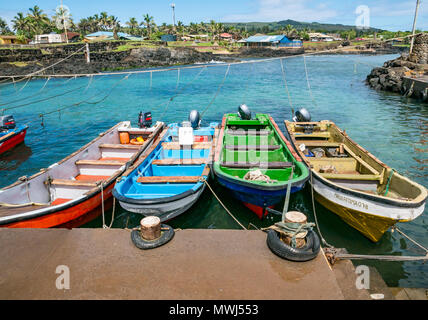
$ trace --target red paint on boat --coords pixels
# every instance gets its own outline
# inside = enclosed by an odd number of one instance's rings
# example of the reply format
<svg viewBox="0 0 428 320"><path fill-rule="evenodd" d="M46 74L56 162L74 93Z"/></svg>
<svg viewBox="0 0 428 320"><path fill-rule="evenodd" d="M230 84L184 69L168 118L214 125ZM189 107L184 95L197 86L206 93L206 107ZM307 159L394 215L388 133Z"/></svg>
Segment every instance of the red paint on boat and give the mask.
<svg viewBox="0 0 428 320"><path fill-rule="evenodd" d="M266 212L264 208L259 206L248 203L243 202L243 203L246 207L252 211L261 219L264 217L266 217L268 213ZM275 206L269 206L269 208L273 208Z"/></svg>
<svg viewBox="0 0 428 320"><path fill-rule="evenodd" d="M97 192L96 194L80 203L65 209L60 209L49 214L42 216L1 226L1 227L18 228L40 228L63 227L71 228L80 226L92 220L101 214L101 202L102 204L101 192ZM103 191L105 204L104 209L108 210L112 203L112 193L115 183L112 183L107 187Z"/></svg>
<svg viewBox="0 0 428 320"><path fill-rule="evenodd" d="M17 134L12 136L4 141L0 143L0 154L5 152L13 148L24 141L27 129L23 129L20 133Z"/></svg>

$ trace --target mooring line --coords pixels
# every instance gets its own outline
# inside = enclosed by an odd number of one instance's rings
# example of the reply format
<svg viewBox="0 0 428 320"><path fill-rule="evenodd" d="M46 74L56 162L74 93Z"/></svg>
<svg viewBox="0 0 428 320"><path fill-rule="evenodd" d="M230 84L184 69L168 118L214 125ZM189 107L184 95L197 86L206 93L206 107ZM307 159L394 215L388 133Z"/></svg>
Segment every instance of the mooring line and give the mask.
<svg viewBox="0 0 428 320"><path fill-rule="evenodd" d="M229 64L224 76L223 80L222 81L217 89L216 93L213 98L203 111L201 114L201 118L203 117L205 113L214 102L216 99L219 93L225 82L230 69L230 64Z"/></svg>
<svg viewBox="0 0 428 320"><path fill-rule="evenodd" d="M207 179L201 179L201 182L204 182L208 187L212 193L225 210L235 221L237 223L241 226L242 229L247 230L248 230L243 224L239 222L239 221L227 208L216 194L209 184L208 185Z"/></svg>

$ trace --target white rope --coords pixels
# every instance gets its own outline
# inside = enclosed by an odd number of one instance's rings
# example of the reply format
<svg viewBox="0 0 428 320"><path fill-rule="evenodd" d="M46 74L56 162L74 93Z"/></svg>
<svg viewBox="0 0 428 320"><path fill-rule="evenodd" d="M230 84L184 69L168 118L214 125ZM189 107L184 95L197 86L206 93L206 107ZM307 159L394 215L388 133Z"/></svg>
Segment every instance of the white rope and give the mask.
<svg viewBox="0 0 428 320"><path fill-rule="evenodd" d="M203 111L201 114L201 118L203 117L205 113L214 102L215 101L217 97L220 92L220 91L224 84L230 69L230 64L228 64L228 67L225 73L224 77L217 90L216 93L213 98Z"/></svg>
<svg viewBox="0 0 428 320"><path fill-rule="evenodd" d="M304 55L303 57L304 63L304 67L306 76L307 84L310 96L315 105L317 105L317 104L312 94L312 90L310 84L308 75L306 63L306 59Z"/></svg>
<svg viewBox="0 0 428 320"><path fill-rule="evenodd" d="M285 70L284 68L282 59L280 59L282 72L284 84L285 86L286 92L288 96L289 103L292 111L292 115L294 115L294 111L292 102L290 94L287 83Z"/></svg>
<svg viewBox="0 0 428 320"><path fill-rule="evenodd" d="M168 68L149 70L138 70L125 72L114 72L92 73L66 74L39 75L31 75L34 77L55 77L60 78L74 76L76 77L91 76L122 75L123 74L139 74L161 72L168 72L180 69L182 70L189 69L206 68L210 68L221 67L226 65L226 63L220 63L218 64L208 64L200 65L184 66L172 68ZM334 50L326 50L315 52L278 57L268 58L262 59L248 60L228 63L229 66L234 65L238 65L256 63L261 63L278 60L279 59L288 59L313 55L317 55L328 52L334 52L340 49ZM3 78L13 78L10 76L4 76L0 75L0 79ZM14 77L24 77L27 75L15 75Z"/></svg>

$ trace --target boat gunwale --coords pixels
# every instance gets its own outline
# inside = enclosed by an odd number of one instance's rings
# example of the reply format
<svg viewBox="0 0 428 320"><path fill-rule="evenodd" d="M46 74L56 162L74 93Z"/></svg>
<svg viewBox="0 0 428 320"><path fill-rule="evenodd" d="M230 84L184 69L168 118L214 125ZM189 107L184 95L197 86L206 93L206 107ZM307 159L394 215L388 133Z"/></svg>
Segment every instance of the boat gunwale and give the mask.
<svg viewBox="0 0 428 320"><path fill-rule="evenodd" d="M213 169L216 175L230 182L247 187L265 191L277 191L286 189L290 181L288 180L280 182L276 182L275 184L258 184L251 181L247 181L240 178L233 177L222 170L220 160L220 154L224 147L224 133L226 129L226 119L230 113L224 115L217 147ZM292 158L293 165L308 170L307 174L305 176L304 172L299 176L291 180L291 186L294 186L306 183L309 178L309 171L299 155L294 150L292 145L279 129L278 126L272 117L268 114L261 114L267 116L268 120L272 126L274 132L280 141L278 144L283 144L289 151ZM288 152L285 149L284 153Z"/></svg>
<svg viewBox="0 0 428 320"><path fill-rule="evenodd" d="M19 134L28 130L29 126L27 125L22 125L22 127L16 128L13 130L18 129L19 129L18 131L14 131L7 133L7 134L0 137L0 144L5 142L9 140ZM8 135L12 133L12 135L8 136Z"/></svg>
<svg viewBox="0 0 428 320"><path fill-rule="evenodd" d="M311 169L311 165L309 160L302 156L303 160L314 176L316 178L325 185L341 192L368 200L405 208L417 208L424 204L428 197L428 192L425 187L394 171L394 175L400 179L405 180L410 184L416 186L420 191L420 195L411 200L407 200L395 199L380 195L374 195L338 185L330 180L323 177L315 171ZM383 167L387 169L392 169L376 157L353 140L331 120L323 120L318 122L299 122L299 124L308 125L316 125L322 123L328 123L337 129L339 133L349 140L349 142ZM298 143L294 136L290 130L290 126L293 122L286 120L284 122L288 134L295 150L297 153L301 154L296 144Z"/></svg>
<svg viewBox="0 0 428 320"><path fill-rule="evenodd" d="M87 201L101 193L101 184L103 191L112 185L124 170L119 169L106 180L79 197L58 205L46 207L34 210L30 210L22 213L15 214L10 216L0 217L0 225L10 224L13 223L32 219L62 211L78 205L86 201ZM88 147L93 144L107 134L118 128L122 124L127 121L121 121L113 127L98 136L75 152L55 164L59 165L81 152ZM130 158L127 163L135 161L153 140L154 136L163 128L164 124L160 121L160 127L155 129L150 135L145 144L143 144L139 150ZM49 170L49 169L41 169L41 171L28 178L28 181L35 178ZM8 189L26 181L18 181L8 187ZM6 188L0 189L5 191Z"/></svg>
<svg viewBox="0 0 428 320"><path fill-rule="evenodd" d="M201 187L203 187L204 183L197 182L193 183L193 187L179 194L173 196L167 197L158 198L142 199L137 199L124 196L120 193L114 188L112 192L113 195L118 201L129 204L142 205L147 205L162 204L171 202L183 199L191 196L200 191ZM157 140L153 143L152 147L148 150L146 155L133 164L122 176L122 179L128 178L130 174L132 174L156 149L160 144L163 149L162 141L167 132L169 132L171 128L170 126L166 126L163 132L158 136ZM207 157L207 160L211 158L216 146L216 142L218 131L218 124L214 129L213 139L211 144L210 153ZM204 174L207 169L212 170L208 162L204 165L204 169L200 176L208 178L210 173Z"/></svg>

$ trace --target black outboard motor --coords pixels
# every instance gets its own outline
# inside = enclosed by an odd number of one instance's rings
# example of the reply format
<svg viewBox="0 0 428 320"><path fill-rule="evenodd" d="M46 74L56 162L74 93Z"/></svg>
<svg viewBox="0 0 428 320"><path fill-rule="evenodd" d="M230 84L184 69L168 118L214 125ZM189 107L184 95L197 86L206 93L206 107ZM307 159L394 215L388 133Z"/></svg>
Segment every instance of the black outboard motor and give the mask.
<svg viewBox="0 0 428 320"><path fill-rule="evenodd" d="M11 115L7 115L5 116L1 116L0 119L0 130L3 131L11 130L16 128L16 124L13 116Z"/></svg>
<svg viewBox="0 0 428 320"><path fill-rule="evenodd" d="M152 117L151 112L147 112L143 114L141 111L140 111L138 119L138 124L139 128L148 128L152 126Z"/></svg>
<svg viewBox="0 0 428 320"><path fill-rule="evenodd" d="M247 105L243 104L239 106L238 110L238 114L242 120L251 120L251 112Z"/></svg>
<svg viewBox="0 0 428 320"><path fill-rule="evenodd" d="M293 117L293 121L298 123L301 122L311 122L311 116L308 110L304 108L301 109L295 112L295 116ZM309 134L313 132L314 125L310 124L304 124L306 125L302 125L304 130L304 133Z"/></svg>
<svg viewBox="0 0 428 320"><path fill-rule="evenodd" d="M308 110L304 108L301 109L295 112L295 116L293 117L293 121L296 122L310 122L311 120L311 116Z"/></svg>
<svg viewBox="0 0 428 320"><path fill-rule="evenodd" d="M199 112L196 110L192 110L189 115L189 117L188 119L191 124L191 126L194 130L198 129L201 121Z"/></svg>

